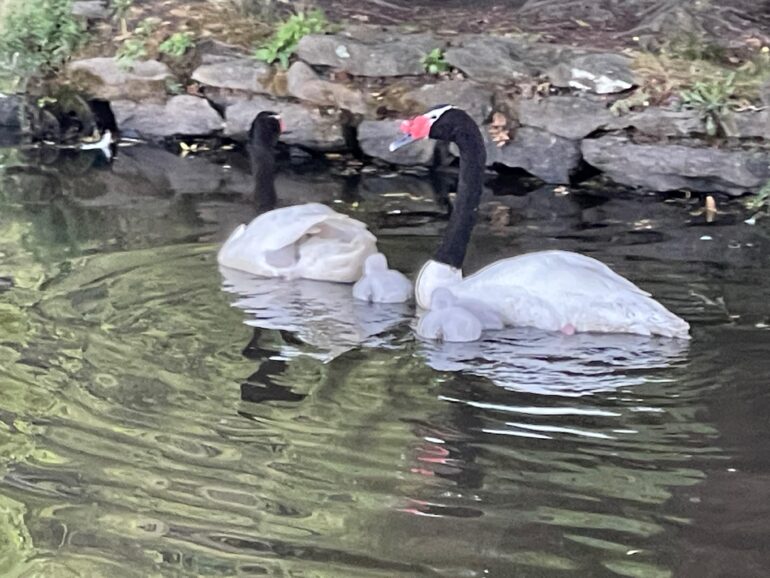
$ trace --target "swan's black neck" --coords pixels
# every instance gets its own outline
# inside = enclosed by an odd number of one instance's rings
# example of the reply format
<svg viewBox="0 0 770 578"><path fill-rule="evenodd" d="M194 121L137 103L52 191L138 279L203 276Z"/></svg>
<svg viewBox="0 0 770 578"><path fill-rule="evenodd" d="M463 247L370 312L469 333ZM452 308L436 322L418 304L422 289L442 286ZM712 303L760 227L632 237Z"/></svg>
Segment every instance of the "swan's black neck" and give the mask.
<svg viewBox="0 0 770 578"><path fill-rule="evenodd" d="M254 119L249 130L247 147L249 155L252 173L254 177L254 200L259 213L275 209L277 202L277 198L274 184L276 165L276 148L281 132L282 127L278 115L270 111L262 111Z"/></svg>
<svg viewBox="0 0 770 578"><path fill-rule="evenodd" d="M486 161L485 145L478 126L466 113L457 109L451 109L443 114L436 124L442 123L443 127L433 127L430 137L453 142L459 147L460 158L459 184L450 220L434 259L458 269L462 266L475 222L479 203L483 188L483 180ZM440 133L434 136L434 132Z"/></svg>
<svg viewBox="0 0 770 578"><path fill-rule="evenodd" d="M274 147L257 143L249 143L248 148L252 174L254 178L254 201L259 213L265 212L274 209L277 203L277 197L275 189L275 151Z"/></svg>

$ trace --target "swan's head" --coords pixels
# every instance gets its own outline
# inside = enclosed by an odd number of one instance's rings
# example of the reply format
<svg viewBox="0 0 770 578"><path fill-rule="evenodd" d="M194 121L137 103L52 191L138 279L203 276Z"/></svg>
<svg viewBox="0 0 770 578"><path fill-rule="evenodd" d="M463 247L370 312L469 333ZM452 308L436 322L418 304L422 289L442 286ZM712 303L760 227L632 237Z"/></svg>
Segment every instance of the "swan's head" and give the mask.
<svg viewBox="0 0 770 578"><path fill-rule="evenodd" d="M248 136L249 142L255 145L269 146L271 147L276 145L280 136L284 131L284 127L283 122L279 114L271 111L260 111L257 115L251 125Z"/></svg>
<svg viewBox="0 0 770 578"><path fill-rule="evenodd" d="M461 111L452 105L438 105L424 113L401 123L400 129L403 134L400 138L391 143L389 147L391 152L413 142L427 138L431 138L439 140L450 140L452 124L451 117Z"/></svg>

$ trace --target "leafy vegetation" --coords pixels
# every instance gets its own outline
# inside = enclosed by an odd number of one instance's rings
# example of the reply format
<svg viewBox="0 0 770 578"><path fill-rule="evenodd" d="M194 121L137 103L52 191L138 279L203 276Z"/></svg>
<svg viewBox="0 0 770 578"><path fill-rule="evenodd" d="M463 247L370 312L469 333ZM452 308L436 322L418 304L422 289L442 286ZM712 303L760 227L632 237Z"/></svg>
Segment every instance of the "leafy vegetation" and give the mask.
<svg viewBox="0 0 770 578"><path fill-rule="evenodd" d="M746 202L747 209L758 211L770 209L770 181L768 181L756 194L748 198Z"/></svg>
<svg viewBox="0 0 770 578"><path fill-rule="evenodd" d="M306 12L302 11L292 15L286 20L278 25L274 34L262 45L255 50L254 57L269 64L278 61L283 68L288 68L289 59L295 52L301 38L309 34L324 32L328 27L328 22L322 10L312 10Z"/></svg>
<svg viewBox="0 0 770 578"><path fill-rule="evenodd" d="M162 23L160 19L156 17L146 17L135 27L134 35L147 39L148 39L158 30Z"/></svg>
<svg viewBox="0 0 770 578"><path fill-rule="evenodd" d="M435 48L422 58L422 63L427 73L436 75L445 72L449 70L449 64L444 59L444 51L440 48Z"/></svg>
<svg viewBox="0 0 770 578"><path fill-rule="evenodd" d="M146 58L148 55L147 45L153 33L157 30L161 23L158 18L148 17L141 21L136 27L131 37L123 41L116 53L116 57L119 65L123 68L128 69L132 67L136 61Z"/></svg>
<svg viewBox="0 0 770 578"><path fill-rule="evenodd" d="M727 52L724 47L720 46L709 41L701 34L691 31L687 31L673 37L668 40L664 45L661 52L679 58L692 61L705 61L718 63L727 61Z"/></svg>
<svg viewBox="0 0 770 578"><path fill-rule="evenodd" d="M133 4L133 0L112 0L111 5L113 7L114 11L113 19L119 21L120 33L122 37L128 34L128 30L126 17L129 10Z"/></svg>
<svg viewBox="0 0 770 578"><path fill-rule="evenodd" d="M761 87L770 77L770 48L757 43L734 49L729 49L709 41L701 34L685 33L666 42L659 50L637 52L634 64L634 70L640 88L630 97L616 102L613 106L614 112L621 113L631 108L652 105L668 105L678 102L688 107L701 110L711 132L718 131L719 125L718 121L719 111L726 111L725 101L732 107L740 109L756 105L761 98Z"/></svg>
<svg viewBox="0 0 770 578"><path fill-rule="evenodd" d="M5 10L4 22L0 26L0 68L4 71L6 76L12 76L19 80L25 80L36 74L47 74L55 70L68 60L82 44L87 36L82 25L72 15L71 0L14 0Z"/></svg>
<svg viewBox="0 0 770 578"><path fill-rule="evenodd" d="M125 69L131 68L137 60L140 60L147 57L147 50L145 44L145 39L139 37L126 39L117 50L116 55L117 61L119 66Z"/></svg>
<svg viewBox="0 0 770 578"><path fill-rule="evenodd" d="M707 135L713 136L717 134L724 116L728 111L735 94L735 73L731 73L725 78L718 78L711 81L700 81L695 83L691 89L681 90L682 101L685 106L699 111L705 122Z"/></svg>
<svg viewBox="0 0 770 578"><path fill-rule="evenodd" d="M173 57L178 58L184 55L186 51L194 45L192 33L188 32L175 32L163 42L158 47L159 52Z"/></svg>
<svg viewBox="0 0 770 578"><path fill-rule="evenodd" d="M171 77L167 77L165 81L165 86L167 94L172 95L176 95L183 94L185 90L183 85Z"/></svg>

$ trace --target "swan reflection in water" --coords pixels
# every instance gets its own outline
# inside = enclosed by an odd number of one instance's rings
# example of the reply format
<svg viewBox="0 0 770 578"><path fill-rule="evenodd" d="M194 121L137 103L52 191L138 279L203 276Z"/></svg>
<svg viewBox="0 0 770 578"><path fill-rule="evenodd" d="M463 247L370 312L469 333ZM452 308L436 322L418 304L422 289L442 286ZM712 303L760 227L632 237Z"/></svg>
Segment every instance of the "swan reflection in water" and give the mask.
<svg viewBox="0 0 770 578"><path fill-rule="evenodd" d="M257 370L241 384L241 400L252 403L277 402L301 405L309 402L304 388L281 379L295 356L308 355L327 363L349 350L365 348L380 351L360 359L350 358L349 363L381 362L393 350L394 363L403 364L405 347L413 356L415 367L426 366L437 371L454 373L460 378L443 382L427 419L409 424L415 442L404 448L403 475L420 481L391 505L392 514L410 519L425 517L475 518L483 516L486 508L478 501L486 482L486 469L479 461L479 435L543 439L575 436L606 439L618 435L636 435L617 432L619 414L573 398L631 387L667 378L671 366L686 361L689 341L616 334L584 334L567 335L528 328L512 328L486 334L485 339L471 343L442 343L409 338L416 321L411 306L372 304L352 300L351 285L298 280L265 279L222 268L225 290L236 295L233 305L246 313L245 324L254 327L254 336L243 354L260 362ZM408 360L404 371L382 372L382 393L408 386L391 383L408 373ZM283 335L276 350L260 339L263 330L279 331ZM562 403L521 398L512 392L568 397ZM245 406L240 413L250 419L260 411ZM584 416L591 416L592 425L581 423ZM355 390L357 381L344 380ZM485 379L500 387L489 388Z"/></svg>
<svg viewBox="0 0 770 578"><path fill-rule="evenodd" d="M689 342L682 340L622 334L581 333L570 335L531 328L511 328L489 333L480 341L468 343L441 343L423 340L420 351L429 366L440 371L462 371L487 378L497 385L511 390L542 395L579 396L641 385L651 379L651 371L665 368L686 360Z"/></svg>
<svg viewBox="0 0 770 578"><path fill-rule="evenodd" d="M244 323L252 327L290 332L298 339L315 349L313 353L303 352L325 362L330 361L345 352L358 347L390 347L396 336L391 331L411 318L413 309L407 304L371 304L353 299L351 284L322 282L303 279L288 280L276 278L263 278L220 266L224 290L240 296L231 304L247 313ZM288 357L296 355L296 349L288 348L283 353Z"/></svg>
<svg viewBox="0 0 770 578"><path fill-rule="evenodd" d="M418 340L417 352L436 371L464 372L486 378L501 387L516 391L545 395L578 396L645 384L651 377L650 372L686 360L688 341L626 334L604 334L582 333L568 335L531 328L509 328L486 334L484 340L468 343L453 343ZM350 285L297 279L291 280L261 278L222 267L223 289L239 296L232 304L247 314L244 324L257 328L287 332L314 350L299 349L288 343L281 353L286 359L301 354L328 362L353 348L402 348L404 329L415 326L412 307L404 304L372 304L353 300Z"/></svg>

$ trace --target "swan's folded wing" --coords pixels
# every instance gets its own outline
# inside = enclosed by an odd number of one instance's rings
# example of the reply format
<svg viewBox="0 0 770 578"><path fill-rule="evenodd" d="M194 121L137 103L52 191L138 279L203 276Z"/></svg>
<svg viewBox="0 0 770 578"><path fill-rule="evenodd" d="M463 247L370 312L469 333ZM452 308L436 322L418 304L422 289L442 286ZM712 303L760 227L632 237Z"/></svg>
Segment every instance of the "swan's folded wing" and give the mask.
<svg viewBox="0 0 770 578"><path fill-rule="evenodd" d="M315 202L303 205L281 208L260 215L247 226L242 225L235 230L223 245L218 254L218 262L223 266L261 276L294 278L299 277L319 280L351 282L359 278L364 259L376 250L376 239L366 228L365 224L337 212L326 206Z"/></svg>
<svg viewBox="0 0 770 578"><path fill-rule="evenodd" d="M463 280L463 284L472 284L478 282L485 284L491 281L496 284L520 286L535 294L561 294L568 291L590 295L605 292L629 292L644 295L649 295L630 281L614 272L611 268L596 259L577 253L553 250L529 253L495 262Z"/></svg>
<svg viewBox="0 0 770 578"><path fill-rule="evenodd" d="M496 262L464 280L451 291L460 297L478 299L497 311L509 325L529 326L558 331L571 325L579 332L611 332L661 335L684 338L688 337L689 325L653 299L648 294L595 259L574 253L558 251L548 251L528 254Z"/></svg>

